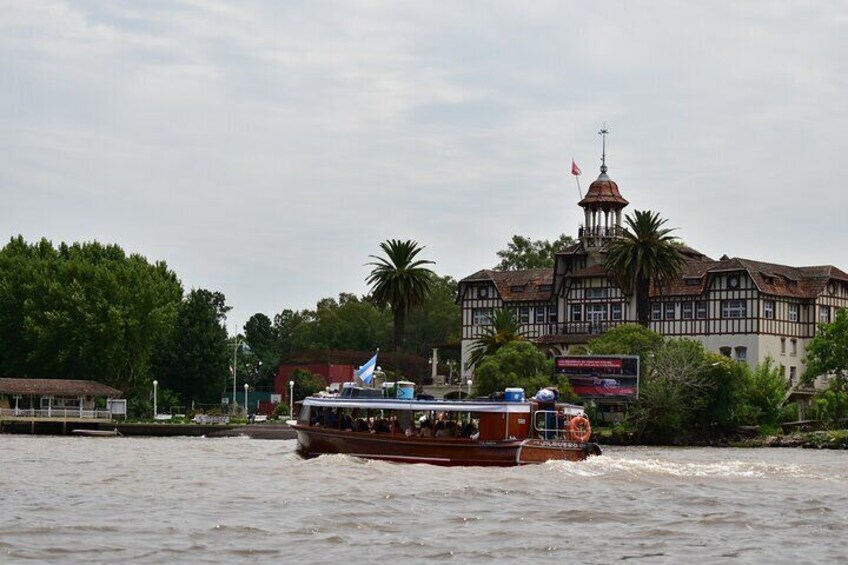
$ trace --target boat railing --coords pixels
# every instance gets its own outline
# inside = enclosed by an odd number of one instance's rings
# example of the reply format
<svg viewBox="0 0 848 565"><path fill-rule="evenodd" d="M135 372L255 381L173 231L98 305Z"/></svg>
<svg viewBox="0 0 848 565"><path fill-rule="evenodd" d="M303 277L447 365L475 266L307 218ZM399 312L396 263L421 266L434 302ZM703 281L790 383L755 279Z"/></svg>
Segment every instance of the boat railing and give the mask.
<svg viewBox="0 0 848 565"><path fill-rule="evenodd" d="M566 440L571 439L571 434L567 427L568 420L564 418L563 412L552 410L535 410L533 418L533 426L534 430L539 437L546 439L562 439Z"/></svg>
<svg viewBox="0 0 848 565"><path fill-rule="evenodd" d="M108 410L96 410L62 409L57 408L41 409L1 408L0 409L0 417L4 418L39 419L91 419L112 420L112 412Z"/></svg>

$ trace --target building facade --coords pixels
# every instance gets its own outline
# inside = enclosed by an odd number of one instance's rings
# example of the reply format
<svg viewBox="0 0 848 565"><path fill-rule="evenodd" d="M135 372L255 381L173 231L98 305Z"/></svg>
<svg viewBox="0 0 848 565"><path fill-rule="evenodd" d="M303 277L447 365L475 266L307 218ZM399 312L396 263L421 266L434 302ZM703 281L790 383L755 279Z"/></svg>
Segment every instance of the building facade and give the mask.
<svg viewBox="0 0 848 565"><path fill-rule="evenodd" d="M755 366L770 356L781 368L787 380L794 384L803 372L805 351L820 322L831 322L837 308L848 308L848 274L832 265L796 267L724 256L716 261L687 246L679 247L685 263L679 279L651 291L651 329L668 337L686 337L702 342L707 349ZM613 326L637 321L635 298L606 276L604 265L607 245L622 234L622 210L628 205L603 164L599 175L578 205L584 210L585 223L579 228L576 243L556 255L554 268L519 271L480 270L460 281L458 298L462 311L462 358L468 378L474 373L467 365L475 338L479 337L497 308L514 309L525 336L551 355L567 354L572 347L584 344Z"/></svg>

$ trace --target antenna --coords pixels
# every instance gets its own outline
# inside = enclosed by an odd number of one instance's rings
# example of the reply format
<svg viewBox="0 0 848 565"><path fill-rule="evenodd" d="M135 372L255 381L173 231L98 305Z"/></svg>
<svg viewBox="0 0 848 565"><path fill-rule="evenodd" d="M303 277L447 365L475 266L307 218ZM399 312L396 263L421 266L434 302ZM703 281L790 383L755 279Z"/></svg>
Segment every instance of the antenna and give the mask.
<svg viewBox="0 0 848 565"><path fill-rule="evenodd" d="M606 128L605 121L602 127L602 129L597 133L602 136L602 161L600 169L601 173L607 173L607 168L605 162L605 136L610 132Z"/></svg>

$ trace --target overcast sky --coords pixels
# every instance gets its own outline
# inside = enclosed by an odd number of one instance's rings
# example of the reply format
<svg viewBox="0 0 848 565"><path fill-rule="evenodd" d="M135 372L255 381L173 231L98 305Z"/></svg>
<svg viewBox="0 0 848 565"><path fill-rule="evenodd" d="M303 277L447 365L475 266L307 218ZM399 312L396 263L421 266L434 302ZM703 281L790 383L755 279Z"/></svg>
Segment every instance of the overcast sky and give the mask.
<svg viewBox="0 0 848 565"><path fill-rule="evenodd" d="M569 173L572 156L583 170L583 190L598 174L601 123L608 124L608 171L634 209L658 210L690 245L718 259L721 254L798 265L834 264L848 271L848 3L839 0L784 2L517 2L283 1L83 2L0 0L0 236L70 242L97 239L170 264L187 289L201 287L224 292L231 307L230 330L254 313L313 307L318 299L343 292L366 293L367 258L388 237L419 240L438 272L460 278L498 262L495 255L514 233L548 239L578 231L577 185Z"/></svg>

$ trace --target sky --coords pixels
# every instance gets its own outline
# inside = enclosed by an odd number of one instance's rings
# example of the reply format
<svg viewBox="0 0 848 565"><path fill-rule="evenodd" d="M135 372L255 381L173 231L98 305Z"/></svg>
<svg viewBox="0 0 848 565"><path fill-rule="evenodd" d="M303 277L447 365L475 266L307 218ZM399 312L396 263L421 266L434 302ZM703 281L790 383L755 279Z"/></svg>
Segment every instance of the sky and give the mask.
<svg viewBox="0 0 848 565"><path fill-rule="evenodd" d="M319 299L343 292L365 294L369 257L386 238L417 240L439 274L461 278L497 263L496 254L515 233L542 240L576 232L582 217L571 159L581 167L583 191L599 172L602 124L606 124L608 170L633 210L657 210L687 244L715 258L726 255L799 266L832 264L848 271L848 170L848 1L747 2L617 1L267 1L86 2L0 0L0 239L115 242L128 251L167 262L188 288L223 291L231 308L227 325L241 327L252 314L313 307Z"/></svg>

